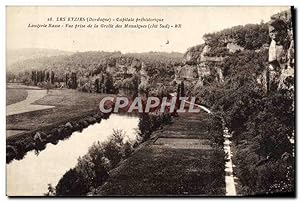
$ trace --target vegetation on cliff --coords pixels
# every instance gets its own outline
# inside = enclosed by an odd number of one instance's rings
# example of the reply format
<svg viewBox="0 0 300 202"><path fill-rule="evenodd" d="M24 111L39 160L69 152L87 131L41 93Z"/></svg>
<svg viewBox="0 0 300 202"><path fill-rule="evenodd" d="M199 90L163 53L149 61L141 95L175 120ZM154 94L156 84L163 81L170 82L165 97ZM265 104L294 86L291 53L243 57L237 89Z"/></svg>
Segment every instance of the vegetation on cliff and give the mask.
<svg viewBox="0 0 300 202"><path fill-rule="evenodd" d="M194 91L202 100L202 102L224 118L226 125L233 135L233 141L236 149L234 161L237 165L234 171L238 178L241 185L239 192L243 195L262 194L282 194L286 193L293 194L295 181L294 176L295 161L293 150L294 145L290 140L294 138L295 125L294 98L294 82L293 75L284 81L288 88L279 88L278 84L281 76L281 69L292 56L287 54L289 48L293 42L286 33L287 31L275 30L277 38L285 38L281 41L288 44L282 52L287 58L283 61L281 56L277 61L281 66L276 70L268 74L269 56L267 44L271 41L269 36L268 29L269 24L263 23L259 25L252 25L240 26L224 30L217 33L209 34L205 36L207 44L213 47L209 50L215 50L215 47L225 47L225 42L230 40L246 49L234 52L226 55L222 62L214 63L214 67L222 70L224 78L224 83L217 82L213 79L206 81L206 86ZM280 17L287 15L278 15L273 17L273 21L279 21L282 23L290 23L290 21L282 20ZM278 75L272 80L270 80L270 74ZM221 54L214 52L209 52L214 56L218 56ZM289 25L283 26L288 29ZM215 76L211 74L210 77Z"/></svg>
<svg viewBox="0 0 300 202"><path fill-rule="evenodd" d="M244 26L241 25L226 29L223 30L218 32L205 34L203 37L206 39L205 43L210 46L215 47L223 47L227 45L227 43L235 43L240 46L246 48L244 49L255 50L260 48L265 44L269 44L270 41L269 37L268 28L268 23L263 23L263 22L260 24L248 24Z"/></svg>

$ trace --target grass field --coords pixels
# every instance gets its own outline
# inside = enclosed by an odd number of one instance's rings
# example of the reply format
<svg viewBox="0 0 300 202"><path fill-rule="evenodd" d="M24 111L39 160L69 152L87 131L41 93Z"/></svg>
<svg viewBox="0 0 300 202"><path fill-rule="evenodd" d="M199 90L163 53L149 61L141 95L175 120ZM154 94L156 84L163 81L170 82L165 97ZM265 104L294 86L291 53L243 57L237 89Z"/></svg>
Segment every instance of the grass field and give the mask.
<svg viewBox="0 0 300 202"><path fill-rule="evenodd" d="M133 156L119 173L109 179L108 183L103 186L99 194L104 195L112 195L116 194L125 195L199 195L224 195L224 183L223 162L218 153L212 150L166 149L157 148L153 147L146 147L140 150Z"/></svg>
<svg viewBox="0 0 300 202"><path fill-rule="evenodd" d="M15 103L25 100L28 94L26 90L24 89L15 89L7 88L6 91L6 105L14 104Z"/></svg>
<svg viewBox="0 0 300 202"><path fill-rule="evenodd" d="M35 130L42 127L50 126L54 126L59 123L63 121L67 121L75 117L87 115L87 114L92 112L98 110L99 101L104 95L79 92L75 90L65 89L61 90L51 90L46 96L39 100L33 103L34 104L56 106L53 108L45 110L35 111L25 113L12 115L7 117L7 130Z"/></svg>

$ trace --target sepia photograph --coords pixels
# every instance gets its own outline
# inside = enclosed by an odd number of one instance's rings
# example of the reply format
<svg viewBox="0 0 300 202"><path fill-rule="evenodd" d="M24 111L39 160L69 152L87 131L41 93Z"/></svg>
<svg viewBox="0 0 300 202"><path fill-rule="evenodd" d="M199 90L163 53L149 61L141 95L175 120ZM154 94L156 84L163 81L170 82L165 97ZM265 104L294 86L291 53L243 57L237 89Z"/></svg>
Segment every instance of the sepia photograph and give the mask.
<svg viewBox="0 0 300 202"><path fill-rule="evenodd" d="M292 5L288 6L16 6L12 5L5 8L6 24L6 166L6 197L87 197L229 197L285 197L294 198L296 194L296 159L295 72L296 10Z"/></svg>

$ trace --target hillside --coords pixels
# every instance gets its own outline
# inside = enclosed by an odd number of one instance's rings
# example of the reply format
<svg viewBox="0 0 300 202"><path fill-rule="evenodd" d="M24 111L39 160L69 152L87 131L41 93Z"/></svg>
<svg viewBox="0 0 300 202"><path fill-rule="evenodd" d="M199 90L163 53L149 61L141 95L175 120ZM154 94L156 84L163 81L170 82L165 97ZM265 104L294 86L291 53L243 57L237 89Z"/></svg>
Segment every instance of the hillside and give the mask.
<svg viewBox="0 0 300 202"><path fill-rule="evenodd" d="M16 80L25 82L34 85L44 85L40 82L46 78L47 73L53 72L55 74L53 82L65 83L65 84L84 91L93 92L99 92L100 90L97 86L103 86L101 82L106 82L106 80L111 80L108 88L112 88L115 90L107 90L112 92L121 87L137 90L139 83L143 83L143 88L148 88L152 85L156 88L157 83L169 84L174 78L175 73L173 67L182 63L183 54L175 52L169 53L159 52L137 53L129 53L123 54L120 52L88 51L90 52L79 52L69 55L62 55L47 57L41 57L17 62L12 65L10 69L19 70L16 74L9 71L7 73L7 81ZM70 84L68 75L72 74L76 74L76 85ZM42 79L37 78L37 81L32 82L32 80L35 75L44 75ZM143 73L143 78L139 75ZM100 83L96 85L95 82Z"/></svg>
<svg viewBox="0 0 300 202"><path fill-rule="evenodd" d="M268 49L270 41L268 27L268 23L263 23L259 24L248 24L244 26L237 26L214 33L208 33L203 36L205 43L190 47L184 55L184 59L185 65L178 71L177 78L179 81L182 77L187 79L191 82L190 86L195 87L188 90L194 93L202 86L211 84L212 82L223 83L225 79L233 76L233 74L239 74L243 71L247 71L253 73L258 78L266 65L268 57Z"/></svg>
<svg viewBox="0 0 300 202"><path fill-rule="evenodd" d="M7 65L8 70L13 71L18 71L15 69L11 68L11 65L17 62L19 62L30 59L34 59L44 57L48 57L62 55L68 55L72 54L72 52L64 51L56 49L51 49L33 48L25 48L21 49L8 49L7 51L7 55L6 59Z"/></svg>
<svg viewBox="0 0 300 202"><path fill-rule="evenodd" d="M233 162L237 167L233 169L237 179L238 195L271 194L294 195L295 170L293 146L295 127L295 115L294 70L295 66L294 59L294 38L293 34L294 26L292 21L293 13L292 9L270 16L270 22L255 25L251 24L243 26L239 26L204 35L205 43L189 48L184 56L185 65L176 71L176 81L185 79L188 92L200 98L202 103L209 107L218 117L222 117L232 136L233 144Z"/></svg>

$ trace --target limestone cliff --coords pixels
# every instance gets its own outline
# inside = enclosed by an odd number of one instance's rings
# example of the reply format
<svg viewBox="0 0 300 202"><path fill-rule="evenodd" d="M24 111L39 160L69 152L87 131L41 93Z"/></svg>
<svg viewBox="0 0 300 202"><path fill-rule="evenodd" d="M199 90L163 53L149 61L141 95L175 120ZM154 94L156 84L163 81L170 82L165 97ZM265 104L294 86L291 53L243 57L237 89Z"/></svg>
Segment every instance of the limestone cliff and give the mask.
<svg viewBox="0 0 300 202"><path fill-rule="evenodd" d="M211 76L215 81L222 82L224 81L223 71L220 67L220 63L227 57L226 54L215 54L216 50L220 52L229 53L233 53L237 51L243 50L243 48L232 42L224 44L224 47L216 47L211 43L210 38L204 36L205 43L189 48L185 54L183 60L185 65L176 67L175 81L179 81L184 79L188 81L193 83L195 87L204 86L206 78Z"/></svg>
<svg viewBox="0 0 300 202"><path fill-rule="evenodd" d="M254 24L250 24L243 26L238 26L223 30L219 32L206 34L203 37L204 43L190 48L186 52L183 59L184 65L176 67L175 76L175 81L178 82L182 80L188 81L194 88L198 88L212 82L216 82L223 83L227 76L231 77L235 70L242 74L243 69L251 68L251 73L257 81L266 91L271 89L286 88L293 86L292 82L294 77L294 46L291 9L270 17L270 21L266 23ZM240 61L244 64L239 65Z"/></svg>
<svg viewBox="0 0 300 202"><path fill-rule="evenodd" d="M271 39L269 50L269 69L268 73L269 78L268 89L273 90L279 88L293 88L294 72L294 64L295 66L294 60L295 56L294 49L293 26L292 21L292 15L291 10L288 10L271 16L271 20L269 22L269 35Z"/></svg>

